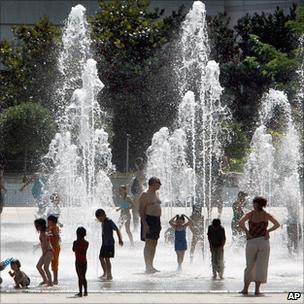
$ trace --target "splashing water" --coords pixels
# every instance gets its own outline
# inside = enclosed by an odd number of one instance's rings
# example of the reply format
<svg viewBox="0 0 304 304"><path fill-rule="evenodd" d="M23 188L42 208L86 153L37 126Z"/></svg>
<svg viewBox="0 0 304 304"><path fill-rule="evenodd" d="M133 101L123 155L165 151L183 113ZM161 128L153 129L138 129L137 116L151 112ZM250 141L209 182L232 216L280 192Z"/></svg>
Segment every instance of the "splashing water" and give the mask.
<svg viewBox="0 0 304 304"><path fill-rule="evenodd" d="M259 195L266 197L271 206L283 206L287 208L288 216L288 221L295 223L300 223L300 216L299 207L302 203L302 198L300 188L300 183L299 168L301 159L300 154L300 139L291 114L291 107L285 93L271 89L262 99L261 109L259 115L259 125L254 133L251 143L251 150L244 168L244 173L239 185L239 188L249 193L251 197ZM279 130L270 131L269 127L274 123L279 121ZM276 136L275 131L279 132L280 136Z"/></svg>
<svg viewBox="0 0 304 304"><path fill-rule="evenodd" d="M98 77L96 61L90 58L90 47L91 41L89 37L88 28L85 15L85 8L80 5L73 7L67 21L63 34L63 49L59 58L58 66L64 80L57 91L57 100L62 108L62 114L58 118L59 131L51 142L49 151L44 160L52 165L52 173L49 177L47 185L47 196L50 192L57 191L62 198L64 206L79 206L87 208L112 205L112 185L108 175L113 169L111 161L112 156L108 141L108 133L104 130L103 117L106 114L101 112L97 99L97 95L104 86Z"/></svg>
<svg viewBox="0 0 304 304"><path fill-rule="evenodd" d="M176 67L175 67L179 84L181 100L179 107L177 120L179 133L183 135L175 139L180 152L169 148L171 155L169 159L174 159L183 153L183 165L178 175L171 166L177 162L165 163L159 152L164 149L156 147L153 140L148 152L148 174L153 171L156 175L157 170L151 171L150 165L153 161L152 157L156 158L159 167L170 166L170 173L161 177L169 180L168 184L173 185L177 176L184 176L183 187L186 188L183 200L187 202L191 201L199 213L203 207L207 207L207 218L211 218L211 211L215 191L221 191L215 188L221 171L223 155L223 141L225 130L225 122L230 118L229 110L221 104L220 98L222 90L219 81L219 65L214 61L208 61L209 53L205 5L199 1L195 1L185 20L182 25L181 36L178 46L180 54ZM162 188L162 192L173 191L175 196L181 194L172 186L166 190ZM163 194L172 200L173 194ZM173 206L180 199L174 198Z"/></svg>

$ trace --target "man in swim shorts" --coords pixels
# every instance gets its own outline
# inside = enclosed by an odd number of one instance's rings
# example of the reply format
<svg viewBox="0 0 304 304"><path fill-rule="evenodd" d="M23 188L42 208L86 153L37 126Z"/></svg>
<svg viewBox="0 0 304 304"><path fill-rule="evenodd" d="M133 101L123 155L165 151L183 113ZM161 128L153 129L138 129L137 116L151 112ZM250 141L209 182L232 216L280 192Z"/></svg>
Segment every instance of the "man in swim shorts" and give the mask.
<svg viewBox="0 0 304 304"><path fill-rule="evenodd" d="M159 239L161 228L160 215L161 217L161 202L159 198L158 191L161 185L159 178L155 177L151 177L148 182L148 190L142 193L139 198L139 211L141 219L141 240L145 242L144 252L144 256L146 268L146 273L151 274L159 271L154 268L153 263L154 258L158 239Z"/></svg>

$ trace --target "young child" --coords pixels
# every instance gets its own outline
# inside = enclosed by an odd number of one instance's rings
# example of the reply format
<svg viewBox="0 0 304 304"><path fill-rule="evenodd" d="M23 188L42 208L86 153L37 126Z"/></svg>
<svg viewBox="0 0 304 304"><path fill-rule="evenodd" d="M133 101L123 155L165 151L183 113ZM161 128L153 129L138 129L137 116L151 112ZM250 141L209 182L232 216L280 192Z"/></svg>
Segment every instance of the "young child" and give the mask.
<svg viewBox="0 0 304 304"><path fill-rule="evenodd" d="M86 229L83 227L78 227L76 231L77 239L77 240L73 242L73 246L72 249L75 253L76 260L75 265L78 278L79 289L79 293L75 295L81 297L82 297L82 285L84 288L84 296L88 296L87 289L87 282L86 278L87 264L86 254L89 244L85 239L86 233Z"/></svg>
<svg viewBox="0 0 304 304"><path fill-rule="evenodd" d="M129 195L128 196L127 188L125 185L121 185L119 189L119 197L120 195L119 207L116 211L120 211L120 216L118 221L119 223L119 231L124 224L125 228L129 238L132 247L133 245L134 247L133 236L130 230L131 215L130 210L131 208L132 210L133 202Z"/></svg>
<svg viewBox="0 0 304 304"><path fill-rule="evenodd" d="M217 275L218 272L220 279L223 279L224 265L224 247L226 239L225 235L225 231L223 227L222 228L220 219L213 219L212 223L213 224L208 227L208 238L210 246L213 275L213 279L216 279Z"/></svg>
<svg viewBox="0 0 304 304"><path fill-rule="evenodd" d="M175 231L175 249L177 256L178 267L178 271L182 271L182 265L184 258L185 251L187 250L186 232L186 228L193 223L192 222L186 215L182 214L183 215L177 215L168 222ZM184 220L187 219L187 222Z"/></svg>
<svg viewBox="0 0 304 304"><path fill-rule="evenodd" d="M47 229L46 222L43 218L39 218L34 221L35 229L39 232L39 236L40 244L42 251L42 255L39 260L36 266L36 267L40 274L43 280L39 285L43 285L52 286L52 279L51 274L49 270L49 266L53 257L53 250L51 246L47 232Z"/></svg>
<svg viewBox="0 0 304 304"><path fill-rule="evenodd" d="M123 246L123 243L120 231L112 220L106 217L106 212L102 209L97 209L95 213L96 219L102 223L102 244L99 257L103 271L103 274L101 278L103 280L111 281L113 279L111 269L111 265L110 258L114 258L114 245L115 243L113 235L113 231L116 231L119 242L119 245Z"/></svg>
<svg viewBox="0 0 304 304"><path fill-rule="evenodd" d="M20 270L21 266L21 264L19 260L14 260L10 262L11 269L14 271L9 271L10 276L14 278L15 283L15 287L16 289L23 288L27 288L30 284L30 280L28 276L22 271Z"/></svg>
<svg viewBox="0 0 304 304"><path fill-rule="evenodd" d="M54 285L58 285L58 266L60 250L60 229L57 224L58 220L56 216L52 215L49 215L47 219L48 221L48 232L49 240L53 250L53 257L51 262L51 266L53 274L53 283Z"/></svg>

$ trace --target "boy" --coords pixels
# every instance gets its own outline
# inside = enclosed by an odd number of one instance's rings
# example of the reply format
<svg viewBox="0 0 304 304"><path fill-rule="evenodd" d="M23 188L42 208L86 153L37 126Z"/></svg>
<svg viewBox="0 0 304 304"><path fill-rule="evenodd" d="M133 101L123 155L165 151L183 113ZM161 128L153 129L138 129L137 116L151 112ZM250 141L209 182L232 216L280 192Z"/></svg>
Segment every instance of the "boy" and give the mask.
<svg viewBox="0 0 304 304"><path fill-rule="evenodd" d="M222 228L220 219L213 219L212 223L213 224L208 227L208 233L207 233L210 246L211 256L213 275L213 279L216 279L217 275L218 272L220 279L223 279L224 265L224 247L226 239L225 235L225 231L223 227Z"/></svg>
<svg viewBox="0 0 304 304"><path fill-rule="evenodd" d="M58 220L58 218L57 217L53 215L49 215L47 219L48 221L48 232L49 240L53 249L53 257L51 263L52 270L53 274L53 283L54 285L58 285L58 266L60 249L60 230L57 224Z"/></svg>
<svg viewBox="0 0 304 304"><path fill-rule="evenodd" d="M111 269L111 265L110 258L114 258L114 245L115 243L113 235L113 231L116 231L119 242L119 245L123 245L121 234L118 228L112 220L106 217L106 212L102 209L96 209L95 215L98 221L102 223L102 244L99 257L103 271L104 272L101 278L103 280L111 281L113 279Z"/></svg>

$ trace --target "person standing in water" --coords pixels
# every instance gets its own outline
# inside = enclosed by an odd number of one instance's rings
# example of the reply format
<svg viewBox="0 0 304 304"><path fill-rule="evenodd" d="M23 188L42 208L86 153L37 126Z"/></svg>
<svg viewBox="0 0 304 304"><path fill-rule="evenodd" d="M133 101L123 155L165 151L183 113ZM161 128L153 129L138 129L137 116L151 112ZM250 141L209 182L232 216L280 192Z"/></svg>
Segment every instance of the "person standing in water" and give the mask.
<svg viewBox="0 0 304 304"><path fill-rule="evenodd" d="M244 209L243 211L246 202L246 198L248 194L242 191L239 191L237 198L237 200L233 203L232 208L233 212L233 216L231 224L232 234L232 241L238 245L241 243L244 244L244 243L242 239L244 235L244 231L240 228L239 223L244 214Z"/></svg>
<svg viewBox="0 0 304 304"><path fill-rule="evenodd" d="M270 214L265 211L264 208L267 204L267 200L262 197L255 197L253 200L253 210L243 216L238 225L245 231L247 237L246 252L246 268L244 272L244 285L243 289L240 293L244 295L248 294L248 289L251 282L255 282L255 295L260 295L260 285L267 282L267 275L270 249L269 238L269 233L280 227L280 225L276 219ZM267 228L269 221L274 225L268 230ZM249 230L245 224L248 220Z"/></svg>
<svg viewBox="0 0 304 304"><path fill-rule="evenodd" d="M133 206L133 202L127 192L127 188L125 185L121 185L119 189L119 207L116 211L120 211L120 216L118 222L118 227L120 231L122 227L124 224L131 244L131 246L134 246L133 236L130 230L131 215L130 210Z"/></svg>
<svg viewBox="0 0 304 304"><path fill-rule="evenodd" d="M45 212L46 207L43 201L43 199L44 187L46 182L46 178L41 172L37 172L28 179L27 181L20 189L21 193L30 183L34 183L33 184L31 191L38 208L38 217L43 217Z"/></svg>
<svg viewBox="0 0 304 304"><path fill-rule="evenodd" d="M144 253L144 257L147 275L159 271L154 268L153 263L154 259L158 240L160 235L161 227L160 216L161 218L161 202L159 198L158 191L161 185L160 179L156 177L151 177L148 182L149 188L139 196L139 212L141 219L141 240L145 242Z"/></svg>
<svg viewBox="0 0 304 304"><path fill-rule="evenodd" d="M185 216L187 215L181 214L183 215L177 215L170 220L169 222L170 226L174 229L175 235L175 249L177 256L178 267L177 271L181 271L182 269L182 265L184 258L185 253L187 249L186 230L187 227L192 224L192 222L189 217ZM187 223L186 221L187 218Z"/></svg>

